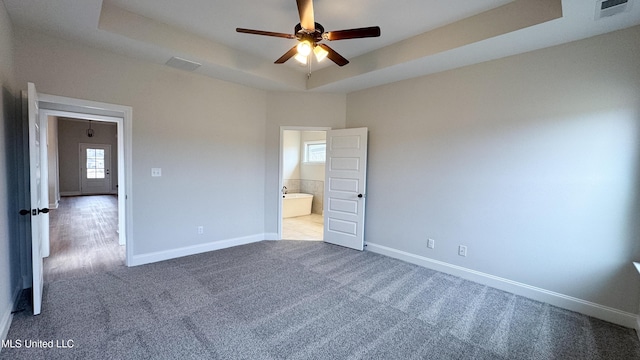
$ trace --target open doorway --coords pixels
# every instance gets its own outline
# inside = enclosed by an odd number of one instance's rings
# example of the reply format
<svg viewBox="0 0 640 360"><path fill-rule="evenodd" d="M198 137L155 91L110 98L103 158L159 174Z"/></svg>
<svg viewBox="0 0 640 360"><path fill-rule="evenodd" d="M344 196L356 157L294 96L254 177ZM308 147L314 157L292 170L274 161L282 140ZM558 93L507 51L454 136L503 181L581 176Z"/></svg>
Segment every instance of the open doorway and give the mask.
<svg viewBox="0 0 640 360"><path fill-rule="evenodd" d="M99 102L38 93L39 121L43 128L48 129L49 117L91 120L94 125L98 122L111 125L117 131L110 135L117 139L113 147L111 161L116 168L110 174L112 187L110 193L104 196L110 196L110 207L116 200L117 210L113 211L117 220L117 238L120 251L125 251L125 266L133 266L133 261L132 213L131 208L132 158L131 154L132 142L132 107ZM42 255L45 259L50 254L49 232L45 232L47 236L42 239ZM49 147L57 148L57 144L51 144L51 140L47 139L46 153L42 155L48 160L54 157L59 164L60 160L58 154L49 154ZM54 197L49 199L50 206L59 204L61 189L58 183L54 188ZM43 171L43 194L48 194L51 187L48 180L49 171ZM87 128L82 128L75 136L88 138ZM50 223L48 215L43 223L43 229L49 229ZM70 151L79 157L79 146ZM25 261L30 265L32 259L28 257ZM59 176L55 171L51 171L52 176ZM53 138L57 139L58 134L52 134ZM44 167L49 170L48 164ZM77 162L74 167L79 167ZM48 195L44 195L46 199Z"/></svg>
<svg viewBox="0 0 640 360"><path fill-rule="evenodd" d="M323 217L326 146L326 134L327 128L281 127L281 161L280 182L281 186L280 217L280 238L284 240L296 240L323 241L324 223Z"/></svg>
<svg viewBox="0 0 640 360"><path fill-rule="evenodd" d="M47 145L48 159L49 206L51 210L49 216L49 256L43 260L44 279L45 283L91 273L110 271L125 266L125 244L120 244L118 202L118 132L118 122L104 120L87 120L80 114L48 112L48 141Z"/></svg>

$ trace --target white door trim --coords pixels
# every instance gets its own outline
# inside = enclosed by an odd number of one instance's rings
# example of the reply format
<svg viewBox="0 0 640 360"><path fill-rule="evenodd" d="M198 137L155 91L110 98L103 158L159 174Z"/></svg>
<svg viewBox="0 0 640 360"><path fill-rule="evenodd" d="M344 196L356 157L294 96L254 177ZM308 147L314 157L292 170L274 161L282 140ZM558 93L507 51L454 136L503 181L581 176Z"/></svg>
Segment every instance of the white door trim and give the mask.
<svg viewBox="0 0 640 360"><path fill-rule="evenodd" d="M132 124L133 118L132 113L133 107L72 98L40 93L39 98L40 108L49 110L51 114L62 113L71 114L75 117L91 120L109 121L117 123L118 149L118 203L119 241L121 245L126 244L126 265L131 267L133 258L133 247L132 194Z"/></svg>
<svg viewBox="0 0 640 360"><path fill-rule="evenodd" d="M330 127L317 127L295 126L280 126L279 156L279 162L278 175L279 179L278 184L279 184L278 193L283 186L283 166L284 166L283 162L284 150L283 152L284 130L305 131L327 131L333 129ZM278 197L277 228L278 229L277 236L277 240L282 240L282 196L279 195Z"/></svg>

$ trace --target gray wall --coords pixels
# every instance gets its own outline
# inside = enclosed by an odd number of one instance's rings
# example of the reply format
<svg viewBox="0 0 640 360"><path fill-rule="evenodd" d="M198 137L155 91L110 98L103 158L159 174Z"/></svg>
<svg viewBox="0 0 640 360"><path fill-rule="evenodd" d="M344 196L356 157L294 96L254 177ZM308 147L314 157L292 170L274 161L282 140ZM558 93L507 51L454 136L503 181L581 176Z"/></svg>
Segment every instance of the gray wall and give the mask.
<svg viewBox="0 0 640 360"><path fill-rule="evenodd" d="M100 122L94 121L91 122L91 127L94 131L94 137L89 137L85 134L89 126L89 121L64 118L59 118L58 123L59 174L60 191L62 195L76 195L80 193L80 170L79 147L81 143L100 144L107 144L111 145L111 189L113 193L117 193L118 177L117 158L118 154L117 149L117 127L115 123Z"/></svg>
<svg viewBox="0 0 640 360"><path fill-rule="evenodd" d="M400 82L349 94L347 98L347 127L369 127L368 188L365 237L369 242L582 299L632 313L638 310L639 287L638 274L630 262L640 259L638 184L640 112L640 26L630 29L551 48L433 75ZM468 257L457 256L458 244L468 245ZM435 250L426 247L428 237L436 240Z"/></svg>
<svg viewBox="0 0 640 360"><path fill-rule="evenodd" d="M135 256L264 233L265 126L266 94L262 91L124 57L24 29L16 28L16 66L18 83L35 82L38 92L123 105L133 106L132 191L133 240ZM150 171L154 167L162 168L162 177L152 179ZM197 235L197 226L204 226L204 235Z"/></svg>
<svg viewBox="0 0 640 360"><path fill-rule="evenodd" d="M0 151L0 177L0 339L4 339L9 326L15 297L22 286L20 275L20 251L18 247L17 223L19 222L17 215L18 205L16 196L17 178L16 159L17 153L15 122L16 118L15 97L17 93L14 79L14 63L13 32L10 20L2 2L0 2Z"/></svg>
<svg viewBox="0 0 640 360"><path fill-rule="evenodd" d="M326 127L340 129L345 127L346 105L346 95L342 94L310 93L271 92L267 93L267 108L266 147L265 152L266 158L265 199L264 203L265 227L265 233L274 239L278 231L278 205L280 201L279 170L280 126L287 126ZM318 104L324 104L319 108Z"/></svg>
<svg viewBox="0 0 640 360"><path fill-rule="evenodd" d="M16 33L16 66L18 83L34 82L39 92L56 95L133 106L132 192L134 256L200 245L235 238L277 233L277 214L280 190L278 184L280 125L293 125L345 127L346 95L267 92L121 56L18 27ZM162 168L162 178L152 178L149 171L154 167ZM309 110L317 107L318 101L326 105L322 112ZM197 226L204 226L204 235L197 235Z"/></svg>

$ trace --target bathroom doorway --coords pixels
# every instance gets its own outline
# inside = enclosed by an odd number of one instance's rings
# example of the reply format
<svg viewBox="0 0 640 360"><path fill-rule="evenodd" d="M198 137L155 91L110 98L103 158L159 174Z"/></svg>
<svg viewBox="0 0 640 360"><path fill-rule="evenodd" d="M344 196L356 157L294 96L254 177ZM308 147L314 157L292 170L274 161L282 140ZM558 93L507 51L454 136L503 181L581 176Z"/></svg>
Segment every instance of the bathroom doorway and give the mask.
<svg viewBox="0 0 640 360"><path fill-rule="evenodd" d="M326 135L327 128L281 127L281 176L280 225L281 240L295 240L318 241L323 241L324 226L323 211L325 173Z"/></svg>

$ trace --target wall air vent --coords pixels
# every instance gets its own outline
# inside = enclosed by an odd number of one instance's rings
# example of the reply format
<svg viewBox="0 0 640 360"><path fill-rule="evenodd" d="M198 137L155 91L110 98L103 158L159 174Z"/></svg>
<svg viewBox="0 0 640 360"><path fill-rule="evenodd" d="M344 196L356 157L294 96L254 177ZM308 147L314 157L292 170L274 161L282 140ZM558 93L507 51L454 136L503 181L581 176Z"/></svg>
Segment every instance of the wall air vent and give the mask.
<svg viewBox="0 0 640 360"><path fill-rule="evenodd" d="M596 13L595 18L598 19L615 15L624 12L629 11L631 7L631 2L628 0L598 0L596 7Z"/></svg>
<svg viewBox="0 0 640 360"><path fill-rule="evenodd" d="M168 60L165 64L171 67L187 71L193 71L197 69L197 68L201 66L201 64L196 62L177 57L172 57L172 58Z"/></svg>

